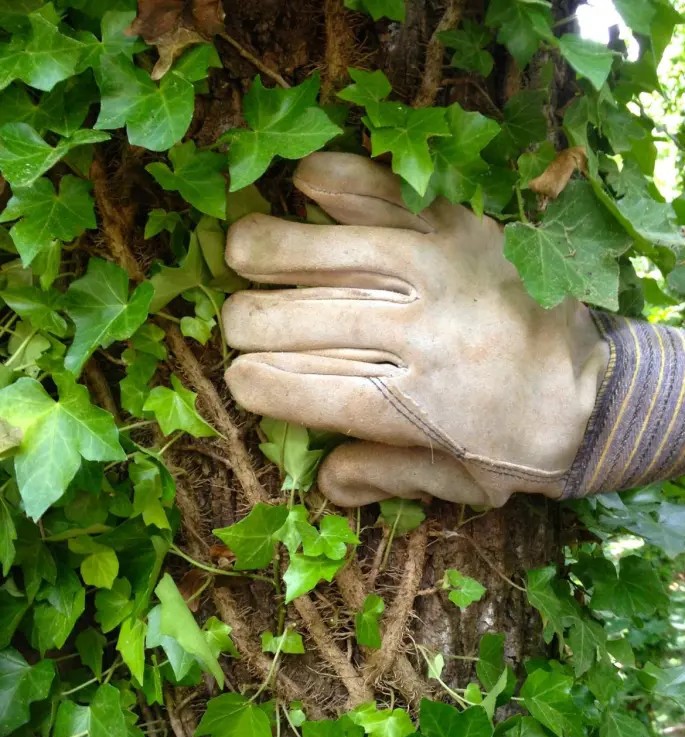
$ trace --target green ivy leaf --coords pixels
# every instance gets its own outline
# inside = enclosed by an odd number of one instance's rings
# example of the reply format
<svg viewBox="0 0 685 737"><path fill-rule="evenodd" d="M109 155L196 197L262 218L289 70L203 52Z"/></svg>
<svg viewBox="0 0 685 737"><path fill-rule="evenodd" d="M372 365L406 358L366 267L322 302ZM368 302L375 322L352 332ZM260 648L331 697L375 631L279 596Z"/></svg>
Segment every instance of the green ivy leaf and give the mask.
<svg viewBox="0 0 685 737"><path fill-rule="evenodd" d="M150 393L143 407L144 411L153 413L164 434L168 435L177 430L187 432L195 437L216 437L217 433L201 416L195 407L197 394L185 388L177 376L172 374L171 379L172 388L157 386Z"/></svg>
<svg viewBox="0 0 685 737"><path fill-rule="evenodd" d="M161 632L175 639L185 651L197 658L209 672L213 675L220 687L224 684L223 672L206 639L169 574L164 574L155 591L161 603Z"/></svg>
<svg viewBox="0 0 685 737"><path fill-rule="evenodd" d="M264 173L275 156L280 156L287 159L299 159L321 148L342 131L315 102L320 86L318 75L314 74L300 85L287 89L276 88L268 89L263 86L260 76L256 77L243 100L243 115L250 129L233 129L222 138L231 142L228 156L230 173L230 191L238 190L252 183Z"/></svg>
<svg viewBox="0 0 685 737"><path fill-rule="evenodd" d="M9 646L14 636L17 629L29 607L29 601L24 597L15 595L4 589L0 589L0 651Z"/></svg>
<svg viewBox="0 0 685 737"><path fill-rule="evenodd" d="M68 174L61 178L58 193L48 178L40 178L30 187L13 187L13 194L4 211L0 215L0 222L17 220L10 230L13 241L21 257L24 266L28 266L38 254L49 249L51 242L56 239L65 242L70 242L85 231L96 227L93 201L90 195L91 187L90 183Z"/></svg>
<svg viewBox="0 0 685 737"><path fill-rule="evenodd" d="M559 47L564 57L580 76L587 78L597 90L601 89L608 77L612 67L615 55L606 45L588 39L582 38L575 34L564 34L559 40Z"/></svg>
<svg viewBox="0 0 685 737"><path fill-rule="evenodd" d="M527 584L526 589L529 603L541 613L545 627L545 641L549 643L556 632L563 646L565 623L568 617L573 617L575 613L574 609L569 603L569 597L568 592L560 591L555 567L549 565L548 567L527 571Z"/></svg>
<svg viewBox="0 0 685 737"><path fill-rule="evenodd" d="M126 127L130 143L154 151L165 151L182 139L190 124L194 108L194 91L192 83L173 70L164 75L158 84L153 81L148 73L136 66L123 55L103 57L96 77L101 94L100 113L94 127L99 130Z"/></svg>
<svg viewBox="0 0 685 737"><path fill-rule="evenodd" d="M485 690L492 691L497 685L503 671L506 667L508 673L504 698L512 694L516 686L516 678L512 668L505 663L504 656L504 646L505 638L504 634L485 633L482 637L479 644L479 657L476 667L476 673Z"/></svg>
<svg viewBox="0 0 685 737"><path fill-rule="evenodd" d="M601 656L606 657L606 631L600 623L587 618L575 618L569 631L567 641L573 653L573 659L574 671L577 677L586 673Z"/></svg>
<svg viewBox="0 0 685 737"><path fill-rule="evenodd" d="M516 267L530 295L545 308L551 308L562 302L566 296L573 296L583 301L612 310L618 309L618 286L619 270L616 258L630 246L631 240L597 201L589 184L573 180L558 199L549 205L538 227L528 223L512 223L505 228L504 254Z"/></svg>
<svg viewBox="0 0 685 737"><path fill-rule="evenodd" d="M70 284L66 297L66 310L76 327L74 339L65 356L65 368L78 375L90 355L99 347L109 347L113 342L130 338L146 319L153 294L153 286L146 281L135 288L129 300L129 278L125 271L115 264L91 257L85 275Z"/></svg>
<svg viewBox="0 0 685 737"><path fill-rule="evenodd" d="M145 622L135 617L131 617L122 622L119 633L116 645L117 650L133 676L141 684L144 678L144 666L145 658L144 653L147 628Z"/></svg>
<svg viewBox="0 0 685 737"><path fill-rule="evenodd" d="M647 737L648 733L647 729L639 720L632 716L619 710L610 709L605 710L599 733L599 737Z"/></svg>
<svg viewBox="0 0 685 737"><path fill-rule="evenodd" d="M102 666L104 651L107 641L103 634L94 627L88 627L77 635L75 642L76 649L83 664L91 670L96 678L100 679L102 675Z"/></svg>
<svg viewBox="0 0 685 737"><path fill-rule="evenodd" d="M81 458L94 461L120 461L125 459L125 454L118 441L118 433L111 415L90 403L86 388L76 384L71 376L53 374L59 389L59 401L54 401L37 381L25 377L0 391L0 417L22 430L23 440L13 460L19 488L27 514L35 519L41 516L53 502L60 498L81 465Z"/></svg>
<svg viewBox="0 0 685 737"><path fill-rule="evenodd" d="M11 566L14 562L16 551L14 542L17 538L17 531L8 505L4 498L0 495L0 564L3 577L7 577ZM17 444L20 444L22 438L17 438Z"/></svg>
<svg viewBox="0 0 685 737"><path fill-rule="evenodd" d="M34 665L29 665L20 653L11 647L0 652L0 737L5 737L13 733L17 729L30 720L30 704L47 698L55 673L53 660L42 660Z"/></svg>
<svg viewBox="0 0 685 737"><path fill-rule="evenodd" d="M371 152L374 157L386 153L392 153L392 170L401 177L421 196L425 195L434 167L428 142L434 136L448 136L450 132L445 117L444 108L424 108L414 109L398 103L383 102L378 104L376 111L369 109L364 121L371 134Z"/></svg>
<svg viewBox="0 0 685 737"><path fill-rule="evenodd" d="M380 69L371 72L359 69L351 68L347 71L354 82L336 94L340 99L351 102L364 108L370 116L378 116L379 105L392 91L391 85L386 75Z"/></svg>
<svg viewBox="0 0 685 737"><path fill-rule="evenodd" d="M382 645L381 633L379 624L381 616L385 609L385 604L382 598L375 594L368 594L365 599L362 608L355 616L355 627L357 644L375 649L379 649Z"/></svg>
<svg viewBox="0 0 685 737"><path fill-rule="evenodd" d="M121 696L119 690L110 684L103 684L97 690L92 700L88 706L82 706L72 701L66 700L60 703L56 716L53 737L74 737L79 734L91 737L127 737L128 733L125 715L121 703Z"/></svg>
<svg viewBox="0 0 685 737"><path fill-rule="evenodd" d="M685 698L685 666L678 666L667 668L659 668L649 661L644 668L644 672L655 681L652 689L655 693L664 697L676 700L676 703L682 703Z"/></svg>
<svg viewBox="0 0 685 737"><path fill-rule="evenodd" d="M347 544L358 545L360 541L356 534L350 529L347 519L336 515L327 515L321 520L319 532L315 537L311 535L309 529L301 527L302 536L304 545L304 551L307 556L315 557L322 555L332 560L340 560L344 558L347 552Z"/></svg>
<svg viewBox="0 0 685 737"><path fill-rule="evenodd" d="M41 90L50 90L59 82L75 74L76 69L84 50L84 45L77 40L61 33L56 23L51 22L42 9L27 16L31 28L26 31L15 34L9 43L0 45L0 89L4 89L13 79L20 79L29 85Z"/></svg>
<svg viewBox="0 0 685 737"><path fill-rule="evenodd" d="M356 11L368 13L376 22L384 17L395 21L404 22L406 13L405 6L405 0L344 0L345 7Z"/></svg>
<svg viewBox="0 0 685 737"><path fill-rule="evenodd" d="M178 226L182 224L182 219L179 213L175 212L168 212L162 209L156 208L149 212L144 232L144 238L149 240L163 231L172 234Z"/></svg>
<svg viewBox="0 0 685 737"><path fill-rule="evenodd" d="M323 450L309 450L310 437L307 429L302 426L266 417L259 423L269 442L260 444L260 449L267 458L278 466L286 476L282 488L286 490L299 490L308 491L315 479L318 466L324 454Z"/></svg>
<svg viewBox="0 0 685 737"><path fill-rule="evenodd" d="M240 570L250 570L264 568L271 563L275 551L276 535L283 526L288 516L288 509L284 506L275 506L257 503L243 520L228 527L213 530L213 534L223 541L236 555L236 562L235 569Z"/></svg>
<svg viewBox="0 0 685 737"><path fill-rule="evenodd" d="M541 669L537 669L528 676L521 690L521 696L526 707L532 715L559 737L583 737L585 732L582 726L581 714L571 695L571 688L573 684L573 678L556 671L551 672Z"/></svg>
<svg viewBox="0 0 685 737"><path fill-rule="evenodd" d="M387 525L395 530L396 534L403 535L419 527L425 519L425 513L421 504L415 501L398 498L392 499L384 500L380 502L380 508L381 512L379 518Z"/></svg>
<svg viewBox="0 0 685 737"><path fill-rule="evenodd" d="M487 26L498 29L497 41L507 47L521 69L525 68L537 50L542 39L550 40L554 38L551 28L552 24L551 4L544 2L530 2L526 0L492 0L489 5L485 20Z"/></svg>
<svg viewBox="0 0 685 737"><path fill-rule="evenodd" d="M173 70L191 82L198 82L207 78L210 68L222 68L222 63L216 48L213 44L199 44L187 50L178 60L173 66Z"/></svg>
<svg viewBox="0 0 685 737"><path fill-rule="evenodd" d="M651 562L636 555L629 555L620 560L618 576L604 578L596 581L591 602L592 609L603 611L612 611L621 616L631 617L636 616L647 616L668 605L668 598L657 572Z"/></svg>
<svg viewBox="0 0 685 737"><path fill-rule="evenodd" d="M13 311L29 322L34 329L48 332L63 338L67 332L67 323L57 310L61 308L62 295L53 289L44 290L31 286L15 287L0 291L0 296Z"/></svg>
<svg viewBox="0 0 685 737"><path fill-rule="evenodd" d="M20 122L13 122L0 126L0 173L15 187L29 187L42 175L73 149L79 146L101 142L109 138L109 134L91 130L78 130L71 137L60 139L54 147L48 144L30 125Z"/></svg>
<svg viewBox="0 0 685 737"><path fill-rule="evenodd" d="M454 569L448 569L445 573L443 584L443 588L451 590L448 597L452 603L459 607L462 611L472 603L480 600L486 592L486 589L476 580Z"/></svg>
<svg viewBox="0 0 685 737"><path fill-rule="evenodd" d="M258 704L254 704L245 697L237 693L227 693L211 699L207 703L207 708L195 732L196 737L272 737L271 725L268 717Z"/></svg>
<svg viewBox="0 0 685 737"><path fill-rule="evenodd" d="M210 151L198 151L193 141L175 145L167 154L173 166L173 171L163 162L154 162L147 165L146 169L165 190L177 190L185 200L202 212L224 220L226 216L226 180L223 174L226 159L221 155Z"/></svg>
<svg viewBox="0 0 685 737"><path fill-rule="evenodd" d="M154 295L149 310L154 313L158 312L173 299L182 293L191 289L204 287L209 281L210 277L202 257L197 234L191 233L188 251L179 267L171 267L163 266L151 277L150 282L154 289Z"/></svg>
<svg viewBox="0 0 685 737"><path fill-rule="evenodd" d="M162 501L164 493L163 482L159 465L141 453L136 453L133 457L133 462L129 466L129 473L134 489L132 516L140 514L147 526L154 525L161 529L171 529Z"/></svg>
<svg viewBox="0 0 685 737"><path fill-rule="evenodd" d="M308 510L302 505L295 505L289 509L287 517L283 525L275 534L276 539L284 543L289 553L292 555L297 552L304 539L311 543L316 544L319 538L319 533L315 527L308 522Z"/></svg>
<svg viewBox="0 0 685 737"><path fill-rule="evenodd" d="M168 660L177 682L185 681L195 683L201 676L201 661L188 651L173 637L162 631L161 617L162 611L160 605L155 607L148 612L145 646L149 649L158 647L162 648ZM210 645L208 636L204 632L203 634L210 650L215 654L216 648Z"/></svg>
<svg viewBox="0 0 685 737"><path fill-rule="evenodd" d="M272 632L264 632L261 636L261 646L262 652L292 654L305 654L305 649L302 635L288 628L281 636L274 636Z"/></svg>
<svg viewBox="0 0 685 737"><path fill-rule="evenodd" d="M651 0L613 0L614 5L629 28L638 33L645 35L650 35L652 22L656 14L656 9Z"/></svg>
<svg viewBox="0 0 685 737"><path fill-rule="evenodd" d="M356 724L363 727L366 733L374 737L407 737L415 733L415 728L407 712L402 709L390 709L378 710L375 704L371 703L359 706L348 714L349 718Z"/></svg>
<svg viewBox="0 0 685 737"><path fill-rule="evenodd" d="M119 572L119 562L115 551L105 546L97 545L95 549L82 561L80 569L83 580L86 585L93 586L104 589L110 589Z"/></svg>
<svg viewBox="0 0 685 737"><path fill-rule="evenodd" d="M485 27L466 19L460 29L440 32L437 37L447 48L455 50L450 62L453 67L477 73L486 78L491 73L494 65L494 60L491 53L484 48L492 42L491 34Z"/></svg>
<svg viewBox="0 0 685 737"><path fill-rule="evenodd" d="M363 728L354 724L348 716L344 716L337 720L308 721L303 724L302 733L302 737L362 737L365 733Z"/></svg>
<svg viewBox="0 0 685 737"><path fill-rule="evenodd" d="M38 592L33 610L33 618L31 636L31 644L42 653L52 648L61 649L73 630L79 618L85 610L85 589L81 584L75 572L67 568L59 568L54 583L43 584Z"/></svg>
<svg viewBox="0 0 685 737"><path fill-rule="evenodd" d="M286 587L286 604L290 602L315 588L319 581L324 580L331 582L335 576L344 564L344 560L335 561L324 557L310 557L299 554L291 556L289 565L283 577Z"/></svg>
<svg viewBox="0 0 685 737"><path fill-rule="evenodd" d="M220 654L227 654L239 660L240 655L233 641L230 636L232 629L229 625L221 621L215 616L211 616L206 622L203 629L207 642L213 654L217 659Z"/></svg>

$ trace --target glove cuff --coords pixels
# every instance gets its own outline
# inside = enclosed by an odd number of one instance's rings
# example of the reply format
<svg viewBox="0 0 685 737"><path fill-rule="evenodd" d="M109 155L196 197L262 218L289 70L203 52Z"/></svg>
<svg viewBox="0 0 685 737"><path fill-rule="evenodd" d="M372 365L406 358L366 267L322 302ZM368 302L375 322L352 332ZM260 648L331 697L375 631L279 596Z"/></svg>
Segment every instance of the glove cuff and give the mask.
<svg viewBox="0 0 685 737"><path fill-rule="evenodd" d="M568 473L562 498L578 498L597 493L629 489L654 481L678 476L685 472L685 331L599 312L592 312L593 319L610 349L610 360L579 450Z"/></svg>

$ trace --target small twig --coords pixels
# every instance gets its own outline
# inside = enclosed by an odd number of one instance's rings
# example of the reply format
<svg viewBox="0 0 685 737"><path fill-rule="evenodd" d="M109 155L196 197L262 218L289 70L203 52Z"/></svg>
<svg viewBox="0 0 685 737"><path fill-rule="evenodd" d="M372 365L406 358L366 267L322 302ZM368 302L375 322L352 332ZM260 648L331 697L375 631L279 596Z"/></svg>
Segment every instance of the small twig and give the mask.
<svg viewBox="0 0 685 737"><path fill-rule="evenodd" d="M174 544L172 543L169 549L170 553L182 558L195 567L206 572L216 576L224 576L246 578L273 584L273 580L265 576L243 572L223 570L203 563L193 558L184 552Z"/></svg>
<svg viewBox="0 0 685 737"><path fill-rule="evenodd" d="M420 89L413 102L414 107L430 106L434 104L439 90L443 63L444 47L439 38L439 33L453 28L457 26L460 20L465 0L448 0L445 11L433 33L427 47L423 76Z"/></svg>
<svg viewBox="0 0 685 737"><path fill-rule="evenodd" d="M445 531L444 536L447 537L458 537L467 540L474 548L474 549L479 556L493 571L497 575L504 581L516 589L525 593L527 589L517 584L508 577L493 563L474 539L470 536L464 533L451 531Z"/></svg>
<svg viewBox="0 0 685 737"><path fill-rule="evenodd" d="M248 61L261 72L269 77L283 88L289 88L290 84L277 72L271 69L253 54L246 49L235 39L226 33L220 33L218 36L228 42L238 53L242 57Z"/></svg>

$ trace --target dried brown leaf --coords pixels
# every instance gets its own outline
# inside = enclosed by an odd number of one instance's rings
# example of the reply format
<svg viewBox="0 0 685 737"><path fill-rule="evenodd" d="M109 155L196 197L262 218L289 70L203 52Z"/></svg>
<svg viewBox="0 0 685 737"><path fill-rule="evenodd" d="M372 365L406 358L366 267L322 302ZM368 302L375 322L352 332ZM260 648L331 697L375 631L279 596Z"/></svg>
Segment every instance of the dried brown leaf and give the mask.
<svg viewBox="0 0 685 737"><path fill-rule="evenodd" d="M530 189L539 194L551 199L555 199L563 192L575 171L577 170L584 174L587 170L587 155L584 147L579 146L562 150L542 174L529 182Z"/></svg>
<svg viewBox="0 0 685 737"><path fill-rule="evenodd" d="M184 574L178 585L178 589L192 612L197 612L200 601L200 597L195 595L201 590L205 583L208 574L196 568L192 568Z"/></svg>

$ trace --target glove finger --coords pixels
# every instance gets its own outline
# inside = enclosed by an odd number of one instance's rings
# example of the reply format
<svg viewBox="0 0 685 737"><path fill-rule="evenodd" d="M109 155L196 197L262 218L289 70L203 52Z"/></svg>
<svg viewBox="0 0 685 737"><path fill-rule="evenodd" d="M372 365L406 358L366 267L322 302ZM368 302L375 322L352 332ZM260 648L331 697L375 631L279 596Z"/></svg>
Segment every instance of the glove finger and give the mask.
<svg viewBox="0 0 685 737"><path fill-rule="evenodd" d="M229 229L226 247L226 261L234 270L252 281L287 285L349 287L389 290L404 294L413 294L412 275L421 274L421 235L412 231L362 227L301 224L259 214L251 214L241 219Z"/></svg>
<svg viewBox="0 0 685 737"><path fill-rule="evenodd" d="M405 298L390 292L346 289L311 288L269 291L263 290L244 291L234 294L225 302L222 312L226 340L230 346L242 351L296 352L325 349L366 349L381 350L395 355L395 363L403 363L396 354L404 345L396 331L388 330L388 326L400 320L403 325L411 322L413 313Z"/></svg>
<svg viewBox="0 0 685 737"><path fill-rule="evenodd" d="M251 412L318 429L338 432L354 437L409 446L421 443L425 438L421 428L406 420L384 396L370 377L388 378L403 374L405 370L386 363L378 364L314 354L294 353L251 353L237 357L226 372L225 378L232 394L238 403Z"/></svg>
<svg viewBox="0 0 685 737"><path fill-rule="evenodd" d="M321 465L318 476L318 485L323 494L338 506L353 507L390 497L399 497L413 499L429 496L470 505L500 506L503 500L491 498L487 491L476 483L458 460L443 452L419 447L404 448L371 442L353 442L344 444L334 449Z"/></svg>
<svg viewBox="0 0 685 737"><path fill-rule="evenodd" d="M401 194L401 180L386 167L365 157L352 154L332 152L319 152L310 155L298 164L293 180L297 188L320 205L327 213L340 223L412 229L422 233L434 232L439 226L434 208L429 208L420 214L413 214L407 209Z"/></svg>

